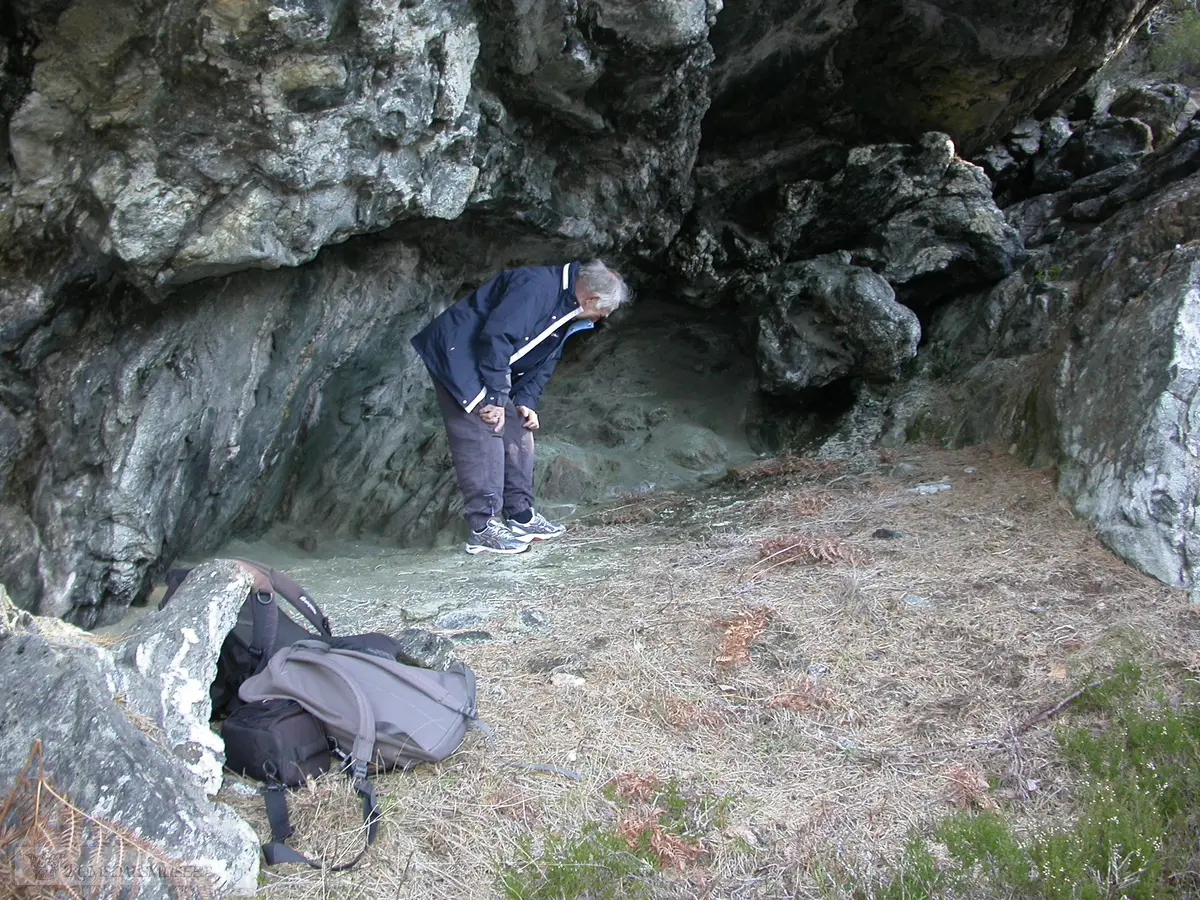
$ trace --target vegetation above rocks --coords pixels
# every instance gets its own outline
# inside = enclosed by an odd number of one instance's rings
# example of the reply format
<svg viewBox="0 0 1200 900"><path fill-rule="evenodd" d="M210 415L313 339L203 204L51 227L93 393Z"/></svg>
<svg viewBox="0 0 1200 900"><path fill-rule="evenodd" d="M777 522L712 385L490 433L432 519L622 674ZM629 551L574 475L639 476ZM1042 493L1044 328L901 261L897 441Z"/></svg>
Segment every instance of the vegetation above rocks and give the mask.
<svg viewBox="0 0 1200 900"><path fill-rule="evenodd" d="M1160 6L1148 24L1149 37L1148 44L1149 63L1153 71L1194 79L1200 77L1200 15L1193 0L1169 0Z"/></svg>

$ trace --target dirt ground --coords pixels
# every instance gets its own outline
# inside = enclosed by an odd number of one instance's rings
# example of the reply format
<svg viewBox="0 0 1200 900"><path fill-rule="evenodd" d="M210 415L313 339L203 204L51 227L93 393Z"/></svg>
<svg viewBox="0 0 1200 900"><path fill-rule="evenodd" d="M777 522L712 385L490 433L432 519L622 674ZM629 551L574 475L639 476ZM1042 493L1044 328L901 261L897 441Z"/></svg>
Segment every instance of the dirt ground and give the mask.
<svg viewBox="0 0 1200 900"><path fill-rule="evenodd" d="M1069 817L1069 774L1053 761L1055 716L1036 717L1128 654L1181 675L1200 671L1200 610L1186 596L1137 573L1105 550L1055 493L1053 471L1029 471L998 451L904 450L855 464L789 459L751 464L706 489L635 496L573 523L568 538L515 559L478 559L453 551L366 556L343 562L277 558L322 598L344 633L421 619L459 640L459 654L479 674L479 714L495 732L491 742L477 732L446 762L375 779L386 810L379 841L354 871L335 875L281 865L263 875L264 895L272 898L495 897L504 866L538 854L549 835L570 836L591 822L620 835L654 834L653 785L667 785L689 812L691 831L681 840L659 842L663 869L649 878L652 896L754 898L829 896L821 874L837 867L869 876L887 869L909 832L961 806L997 807L1028 828ZM292 794L297 847L335 862L357 851L359 809L341 778L330 778ZM267 835L259 801L230 782L220 794ZM364 602L364 578L384 587Z"/></svg>

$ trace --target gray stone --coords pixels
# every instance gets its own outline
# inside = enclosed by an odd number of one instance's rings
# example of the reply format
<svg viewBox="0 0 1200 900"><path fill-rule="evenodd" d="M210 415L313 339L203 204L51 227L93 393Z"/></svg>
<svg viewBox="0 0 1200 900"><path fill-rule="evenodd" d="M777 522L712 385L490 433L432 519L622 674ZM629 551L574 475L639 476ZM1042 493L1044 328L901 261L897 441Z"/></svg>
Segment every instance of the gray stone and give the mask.
<svg viewBox="0 0 1200 900"><path fill-rule="evenodd" d="M22 609L35 610L41 593L41 573L39 567L41 548L38 532L32 520L20 510L0 503L0 585L6 587L13 602Z"/></svg>
<svg viewBox="0 0 1200 900"><path fill-rule="evenodd" d="M699 471L709 471L723 467L728 457L728 451L722 439L709 429L696 425L678 423L661 426L655 430L651 438L651 444L661 448L664 455L673 462L687 469Z"/></svg>
<svg viewBox="0 0 1200 900"><path fill-rule="evenodd" d="M178 756L208 794L215 794L221 787L225 746L209 725L212 712L209 689L217 674L217 661L223 641L233 628L253 582L251 575L235 563L221 560L202 564L191 571L165 608L140 617L110 650L117 664L116 688L131 708L162 726L161 742Z"/></svg>
<svg viewBox="0 0 1200 900"><path fill-rule="evenodd" d="M543 630L549 627L549 616L544 610L533 608L520 610L519 619L522 626L532 630Z"/></svg>
<svg viewBox="0 0 1200 900"><path fill-rule="evenodd" d="M189 708L188 693L149 681L78 631L55 620L35 619L0 638L0 676L6 684L37 684L37 691L5 691L0 698L0 795L9 792L36 739L41 742L44 770L71 802L92 817L118 825L155 845L166 856L214 877L219 895L252 896L257 888L260 843L252 828L227 807L208 801L202 783L170 746L180 733L172 721ZM140 882L138 896L157 898L170 896L168 885L152 874ZM200 745L193 733L180 750ZM158 704L145 704L146 698L156 698Z"/></svg>
<svg viewBox="0 0 1200 900"><path fill-rule="evenodd" d="M486 643L495 639L495 636L489 631L482 629L469 629L467 630L459 631L452 634L450 639L453 644L471 644Z"/></svg>
<svg viewBox="0 0 1200 900"><path fill-rule="evenodd" d="M845 166L827 182L802 181L784 188L782 208L773 225L774 242L784 255L792 258L800 248L807 256L823 249L862 247L860 252L894 286L924 277L936 276L945 291L954 286L995 280L1009 274L1025 254L1017 232L1008 224L992 198L992 186L982 169L956 157L954 144L945 134L929 133L914 145L876 145L856 147L850 153Z"/></svg>
<svg viewBox="0 0 1200 900"><path fill-rule="evenodd" d="M1081 326L1089 339L1065 355L1058 388L1063 461L1059 485L1078 513L1094 521L1101 539L1138 567L1171 585L1194 587L1200 571L1200 539L1195 520L1195 499L1200 491L1200 445L1194 437L1200 413L1200 273L1200 251L1190 248L1167 253L1163 270L1126 258L1114 261L1096 283L1091 309ZM1131 303L1131 283L1145 288Z"/></svg>
<svg viewBox="0 0 1200 900"><path fill-rule="evenodd" d="M845 255L830 255L805 263L790 265L743 283L742 290L758 323L756 354L761 387L771 393L786 394L824 385L853 374L879 381L894 380L899 374L900 366L916 355L921 329L916 314L895 301L894 291L885 280L868 269L850 265Z"/></svg>
<svg viewBox="0 0 1200 900"><path fill-rule="evenodd" d="M462 630L476 627L485 623L488 619L490 612L481 612L465 610L460 610L449 613L438 618L434 623L434 627L445 630Z"/></svg>
<svg viewBox="0 0 1200 900"><path fill-rule="evenodd" d="M914 486L908 489L909 492L921 495L931 495L951 490L952 486L948 483L944 482L926 482Z"/></svg>
<svg viewBox="0 0 1200 900"><path fill-rule="evenodd" d="M395 637L400 646L398 657L401 662L429 669L441 671L447 670L453 661L453 642L447 638L423 629L407 628ZM438 624L441 628L461 627ZM446 617L438 622L445 621Z"/></svg>
<svg viewBox="0 0 1200 900"><path fill-rule="evenodd" d="M1087 126L1074 134L1064 147L1061 154L1062 165L1070 170L1078 177L1093 175L1115 166L1130 162L1137 162L1151 150L1153 145L1153 134L1149 126L1137 119L1129 118L1107 117Z"/></svg>
<svg viewBox="0 0 1200 900"><path fill-rule="evenodd" d="M1162 148L1180 134L1200 109L1200 103L1193 90L1184 85L1151 78L1136 80L1113 89L1113 98L1107 111L1113 116L1133 118L1145 123L1151 130L1155 149Z"/></svg>
<svg viewBox="0 0 1200 900"><path fill-rule="evenodd" d="M538 494L551 501L576 502L582 500L593 486L592 480L583 464L579 461L566 454L560 454L553 457L544 466L543 472L538 479Z"/></svg>

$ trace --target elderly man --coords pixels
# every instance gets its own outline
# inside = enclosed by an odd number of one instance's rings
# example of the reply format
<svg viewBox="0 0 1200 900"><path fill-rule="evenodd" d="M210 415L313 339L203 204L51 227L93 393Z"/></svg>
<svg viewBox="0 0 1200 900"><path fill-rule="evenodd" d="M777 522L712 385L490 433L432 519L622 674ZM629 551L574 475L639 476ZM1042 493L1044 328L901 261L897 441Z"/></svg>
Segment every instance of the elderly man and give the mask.
<svg viewBox="0 0 1200 900"><path fill-rule="evenodd" d="M622 278L598 260L550 267L529 267L503 271L440 314L411 340L414 348L429 369L444 421L471 532L465 551L513 554L527 550L533 541L556 538L566 531L536 511L533 503L534 432L541 426L535 407L571 333L590 328L630 298L629 290Z"/></svg>

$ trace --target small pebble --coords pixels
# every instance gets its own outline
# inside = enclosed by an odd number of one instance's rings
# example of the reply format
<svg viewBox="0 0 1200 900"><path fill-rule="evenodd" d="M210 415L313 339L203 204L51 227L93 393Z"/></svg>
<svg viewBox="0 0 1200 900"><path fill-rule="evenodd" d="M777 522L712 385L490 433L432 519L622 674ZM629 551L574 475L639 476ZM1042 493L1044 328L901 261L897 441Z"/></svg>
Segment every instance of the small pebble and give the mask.
<svg viewBox="0 0 1200 900"><path fill-rule="evenodd" d="M931 495L951 490L951 484L944 482L930 482L920 484L908 489L910 492L925 495Z"/></svg>
<svg viewBox="0 0 1200 900"><path fill-rule="evenodd" d="M450 639L457 644L470 644L488 642L495 638L489 631L478 629L457 632L449 635Z"/></svg>
<svg viewBox="0 0 1200 900"><path fill-rule="evenodd" d="M231 791L235 794L242 797L253 797L259 795L259 789L253 786L240 781L233 780L227 778L226 783Z"/></svg>
<svg viewBox="0 0 1200 900"><path fill-rule="evenodd" d="M525 609L520 612L519 617L521 623L524 627L532 629L539 629L544 628L548 625L549 617L545 611L538 609Z"/></svg>

